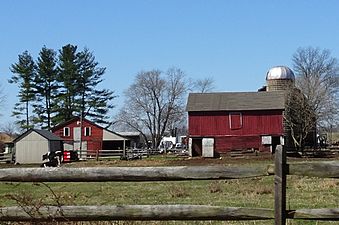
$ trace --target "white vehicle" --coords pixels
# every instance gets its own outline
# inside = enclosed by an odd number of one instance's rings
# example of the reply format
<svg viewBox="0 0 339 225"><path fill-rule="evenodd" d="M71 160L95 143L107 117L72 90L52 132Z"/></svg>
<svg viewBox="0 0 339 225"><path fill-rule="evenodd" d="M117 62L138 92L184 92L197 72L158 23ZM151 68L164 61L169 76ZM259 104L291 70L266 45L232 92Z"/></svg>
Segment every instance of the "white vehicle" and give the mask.
<svg viewBox="0 0 339 225"><path fill-rule="evenodd" d="M169 137L163 137L159 145L159 149L160 153L164 152L165 150L167 150L165 151L170 150L175 147L176 143L176 138L171 136Z"/></svg>
<svg viewBox="0 0 339 225"><path fill-rule="evenodd" d="M176 143L175 147L176 149L180 149L183 148L183 144L181 143Z"/></svg>

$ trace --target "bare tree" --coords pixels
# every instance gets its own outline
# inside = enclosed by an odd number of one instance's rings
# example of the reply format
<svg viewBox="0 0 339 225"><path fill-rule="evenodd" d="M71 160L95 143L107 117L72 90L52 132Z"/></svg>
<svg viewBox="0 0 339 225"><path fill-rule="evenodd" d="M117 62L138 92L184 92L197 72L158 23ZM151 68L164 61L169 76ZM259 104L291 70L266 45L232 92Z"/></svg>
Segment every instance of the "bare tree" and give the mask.
<svg viewBox="0 0 339 225"><path fill-rule="evenodd" d="M0 83L0 108L1 110L4 106L5 98L4 92L3 94L3 89ZM0 117L2 115L0 112Z"/></svg>
<svg viewBox="0 0 339 225"><path fill-rule="evenodd" d="M331 56L330 51L326 49L322 50L318 48L309 47L307 48L299 48L293 56L293 67L297 77L296 82L297 87L301 90L311 108L314 112L318 127L327 126L334 123L338 120L338 101L337 97L339 84L338 81L339 68L337 59Z"/></svg>
<svg viewBox="0 0 339 225"><path fill-rule="evenodd" d="M117 120L140 132L145 140L151 140L154 149L158 146L165 132L177 126L177 124L181 121L184 114L185 102L184 98L187 91L184 72L179 69L175 68L170 68L165 74L159 70L145 71L138 73L133 83L125 92L126 99L123 107L118 115Z"/></svg>
<svg viewBox="0 0 339 225"><path fill-rule="evenodd" d="M284 119L287 130L288 139L287 140L286 146L291 147L298 150L304 150L306 142L311 138L313 138L316 125L315 114L309 103L307 99L299 89L295 88L290 88L286 93L286 102L285 106Z"/></svg>
<svg viewBox="0 0 339 225"><path fill-rule="evenodd" d="M18 133L23 132L19 129L21 128L14 122L8 122L4 124L0 127L1 131L2 132L3 132L13 137L17 135Z"/></svg>
<svg viewBox="0 0 339 225"><path fill-rule="evenodd" d="M215 89L214 80L212 77L208 77L208 78L199 79L194 81L193 84L193 90L198 92L201 93L205 93L213 91Z"/></svg>

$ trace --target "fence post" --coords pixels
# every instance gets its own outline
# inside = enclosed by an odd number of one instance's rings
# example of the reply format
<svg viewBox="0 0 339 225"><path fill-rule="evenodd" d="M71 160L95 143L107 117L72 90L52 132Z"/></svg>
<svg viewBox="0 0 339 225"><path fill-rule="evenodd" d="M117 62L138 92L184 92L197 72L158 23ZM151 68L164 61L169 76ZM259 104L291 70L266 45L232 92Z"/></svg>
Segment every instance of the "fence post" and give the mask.
<svg viewBox="0 0 339 225"><path fill-rule="evenodd" d="M123 159L127 159L127 155L126 148L125 139L123 142L123 150L122 157Z"/></svg>
<svg viewBox="0 0 339 225"><path fill-rule="evenodd" d="M275 225L286 225L286 154L285 150L282 145L278 145L276 148L275 155L275 174L274 178L275 192Z"/></svg>
<svg viewBox="0 0 339 225"><path fill-rule="evenodd" d="M96 152L96 161L99 161L99 149L97 149ZM102 148L101 147L101 149L102 149Z"/></svg>

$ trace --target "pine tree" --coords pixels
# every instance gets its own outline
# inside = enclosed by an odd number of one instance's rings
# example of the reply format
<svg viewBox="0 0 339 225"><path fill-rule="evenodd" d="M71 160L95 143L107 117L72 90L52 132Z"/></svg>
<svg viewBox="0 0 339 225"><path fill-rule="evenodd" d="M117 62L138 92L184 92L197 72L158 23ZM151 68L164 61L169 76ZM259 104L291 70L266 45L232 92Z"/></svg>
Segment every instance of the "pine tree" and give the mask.
<svg viewBox="0 0 339 225"><path fill-rule="evenodd" d="M98 62L96 62L93 54L86 48L82 52L77 53L78 75L78 92L79 96L78 100L80 111L80 115L83 119L86 116L94 122L104 124L108 124L107 119L107 114L109 110L113 108L113 106L110 102L116 97L113 92L106 89L98 90L98 85L103 81L102 77L105 72L105 68L98 67Z"/></svg>
<svg viewBox="0 0 339 225"><path fill-rule="evenodd" d="M56 62L56 53L53 49L49 49L44 46L40 52L37 64L37 75L34 81L34 86L36 90L36 102L33 107L35 112L37 116L36 123L40 124L41 128L50 130L52 126L51 119L55 109L55 98L58 93L57 71Z"/></svg>
<svg viewBox="0 0 339 225"><path fill-rule="evenodd" d="M76 50L77 52L77 46L69 45L63 46L59 52L58 75L57 81L58 80L61 86L59 90L60 92L57 99L58 103L56 110L57 112L56 116L53 119L53 123L57 124L58 123L66 121L72 118L75 114L75 113L79 111L77 107L76 100L78 88L78 66L76 61L77 59Z"/></svg>
<svg viewBox="0 0 339 225"><path fill-rule="evenodd" d="M13 110L12 115L19 119L17 122L20 128L28 130L28 129L33 127L31 122L32 118L30 115L30 106L35 98L35 91L33 87L33 83L35 78L35 64L33 59L31 55L26 51L19 55L19 61L16 63L11 65L11 71L14 75L7 81L10 83L18 84L19 90L18 96L19 102L15 104L15 106Z"/></svg>
<svg viewBox="0 0 339 225"><path fill-rule="evenodd" d="M20 92L18 96L20 102L16 104L13 114L19 119L25 114L27 119L23 119L18 122L22 128L28 129L34 125L38 125L44 129L51 129L52 126L70 119L75 116L87 117L94 122L102 124L108 124L108 111L114 107L111 102L115 97L114 92L107 89L99 89L98 85L103 81L102 77L105 72L105 68L99 68L94 56L86 47L83 51L77 52L77 46L68 44L61 48L58 55L53 49L49 49L44 46L40 51L36 67L32 58L27 51L19 56L19 62L12 65L11 71L15 74L8 82L19 84ZM29 105L33 106L32 112L35 113L36 117L29 116L30 110Z"/></svg>

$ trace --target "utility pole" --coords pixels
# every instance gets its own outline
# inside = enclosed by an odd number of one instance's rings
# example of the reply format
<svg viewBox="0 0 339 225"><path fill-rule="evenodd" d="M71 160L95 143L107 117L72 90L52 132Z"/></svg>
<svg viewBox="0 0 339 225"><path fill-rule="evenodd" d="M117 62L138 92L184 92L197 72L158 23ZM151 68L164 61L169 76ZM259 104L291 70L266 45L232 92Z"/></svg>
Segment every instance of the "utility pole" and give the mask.
<svg viewBox="0 0 339 225"><path fill-rule="evenodd" d="M79 159L82 159L82 138L83 132L82 134L83 126L83 114L81 111L80 118L80 138L79 143L80 141L79 152Z"/></svg>
<svg viewBox="0 0 339 225"><path fill-rule="evenodd" d="M83 120L84 118L88 113L92 106L91 105L85 113L84 114L81 110L80 117L80 136L79 143L80 141L79 151L79 155L80 157L78 158L83 159L82 156L82 144L83 138L82 140L83 132Z"/></svg>

